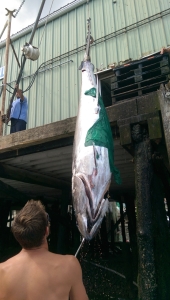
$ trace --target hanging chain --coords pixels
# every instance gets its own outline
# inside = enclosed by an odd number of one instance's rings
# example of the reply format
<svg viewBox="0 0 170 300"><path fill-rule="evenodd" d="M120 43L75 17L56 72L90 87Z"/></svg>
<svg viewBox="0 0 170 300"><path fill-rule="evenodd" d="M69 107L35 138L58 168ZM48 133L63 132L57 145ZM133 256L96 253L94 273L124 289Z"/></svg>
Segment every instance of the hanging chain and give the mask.
<svg viewBox="0 0 170 300"><path fill-rule="evenodd" d="M18 9L15 14L14 17L16 17L19 12L25 1L26 0L23 0L23 1Z"/></svg>

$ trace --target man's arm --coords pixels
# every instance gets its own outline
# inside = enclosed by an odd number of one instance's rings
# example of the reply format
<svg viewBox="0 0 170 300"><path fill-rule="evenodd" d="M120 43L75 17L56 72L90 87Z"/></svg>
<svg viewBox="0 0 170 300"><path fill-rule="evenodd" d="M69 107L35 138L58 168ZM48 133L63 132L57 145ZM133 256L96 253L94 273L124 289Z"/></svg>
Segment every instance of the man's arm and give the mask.
<svg viewBox="0 0 170 300"><path fill-rule="evenodd" d="M16 88L16 92L19 98L23 101L24 100L24 96L22 90L18 88L20 87L17 85L14 87Z"/></svg>
<svg viewBox="0 0 170 300"><path fill-rule="evenodd" d="M70 292L70 300L88 300L88 296L87 296L86 292L82 279L82 272L81 267L78 261L74 256L72 259L72 261L71 266L73 282L72 281L72 286Z"/></svg>
<svg viewBox="0 0 170 300"><path fill-rule="evenodd" d="M160 52L160 54L168 53L169 52L170 54L170 47L164 48L166 47L163 47Z"/></svg>

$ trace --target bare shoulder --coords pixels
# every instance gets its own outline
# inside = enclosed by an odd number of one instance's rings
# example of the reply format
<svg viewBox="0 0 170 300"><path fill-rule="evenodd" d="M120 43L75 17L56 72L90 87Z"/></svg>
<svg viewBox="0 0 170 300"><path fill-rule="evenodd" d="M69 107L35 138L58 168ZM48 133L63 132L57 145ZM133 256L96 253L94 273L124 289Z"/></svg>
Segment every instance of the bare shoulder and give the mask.
<svg viewBox="0 0 170 300"><path fill-rule="evenodd" d="M0 279L2 274L3 274L5 266L5 261L4 263L0 263Z"/></svg>
<svg viewBox="0 0 170 300"><path fill-rule="evenodd" d="M65 255L51 254L55 257L53 257L53 262L55 258L55 260L58 264L59 263L67 268L67 270L70 269L72 270L74 268L80 268L81 270L80 264L76 257L72 255Z"/></svg>
<svg viewBox="0 0 170 300"><path fill-rule="evenodd" d="M75 256L71 255L65 255L65 260L67 260L67 264L68 263L73 266L76 265L74 266L79 265L79 261L78 260Z"/></svg>
<svg viewBox="0 0 170 300"><path fill-rule="evenodd" d="M8 272L10 264L10 261L11 259L8 260L2 263L0 263L0 278L1 278L0 282L0 286L1 288L1 284L3 283L3 280Z"/></svg>
<svg viewBox="0 0 170 300"><path fill-rule="evenodd" d="M80 300L78 299L84 300L88 300L88 296L87 296L85 288L83 283L82 276L82 271L81 266L78 260L75 256L69 255L67 255L66 258L67 264L69 267L69 272L71 280L71 287L69 297L70 295L70 300Z"/></svg>
<svg viewBox="0 0 170 300"><path fill-rule="evenodd" d="M15 256L11 258L10 258L4 262L0 263L0 271L4 271L3 270L7 268L5 267L9 267L7 266L11 264L12 261L13 263L16 259L15 260Z"/></svg>
<svg viewBox="0 0 170 300"><path fill-rule="evenodd" d="M74 273L75 277L78 277L82 278L82 271L81 266L78 260L75 256L69 255L67 257L67 263L70 269L71 273L72 273L74 269Z"/></svg>
<svg viewBox="0 0 170 300"><path fill-rule="evenodd" d="M18 254L14 256L5 261L6 262L0 263L0 272L1 274L7 271L11 268L16 264L18 263L19 257L18 257L19 255Z"/></svg>

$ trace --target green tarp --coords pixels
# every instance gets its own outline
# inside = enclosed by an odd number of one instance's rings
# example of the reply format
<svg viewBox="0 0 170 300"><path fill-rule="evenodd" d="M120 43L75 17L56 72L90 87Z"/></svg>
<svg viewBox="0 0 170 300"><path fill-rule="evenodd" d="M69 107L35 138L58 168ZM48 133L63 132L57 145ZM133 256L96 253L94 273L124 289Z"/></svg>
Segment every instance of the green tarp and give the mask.
<svg viewBox="0 0 170 300"><path fill-rule="evenodd" d="M119 171L117 169L114 165L114 149L113 138L110 125L106 111L103 102L102 98L99 95L98 102L100 109L99 118L89 130L88 130L85 141L85 147L93 145L104 147L106 147L108 150L109 159L110 169L115 179L116 183L121 184L121 180ZM96 98L96 88L92 88L84 93L86 94L84 95L88 95L93 97Z"/></svg>

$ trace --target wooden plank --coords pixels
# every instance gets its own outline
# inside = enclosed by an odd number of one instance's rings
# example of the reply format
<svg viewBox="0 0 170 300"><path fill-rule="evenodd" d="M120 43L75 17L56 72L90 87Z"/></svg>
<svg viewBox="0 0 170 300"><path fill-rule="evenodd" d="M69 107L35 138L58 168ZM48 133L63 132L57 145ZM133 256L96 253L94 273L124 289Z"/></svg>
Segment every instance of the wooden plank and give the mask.
<svg viewBox="0 0 170 300"><path fill-rule="evenodd" d="M134 82L133 83L125 85L120 87L119 84L121 82L112 83L111 86L111 95L120 96L126 93L129 93L138 89L136 89L136 84L135 77L133 78ZM153 79L152 77L144 80L142 80L142 84L144 83L146 84L142 86L141 89L144 89L149 88L156 85L159 85L161 82L168 81L168 77L163 74L162 75L156 76ZM162 81L157 81L157 79L159 79ZM149 82L152 82L155 81L153 84ZM168 71L166 74L167 75ZM126 90L125 92L123 91Z"/></svg>
<svg viewBox="0 0 170 300"><path fill-rule="evenodd" d="M42 144L47 142L61 139L69 137L74 135L76 118L72 118L66 119L65 120L48 124L43 126L41 126L23 131L17 132L0 138L0 153L11 150L16 150L27 147L35 145Z"/></svg>
<svg viewBox="0 0 170 300"><path fill-rule="evenodd" d="M76 122L76 117L52 123L42 126L30 129L12 134L6 136L0 137L0 160L21 155L44 151L51 149L72 145ZM115 126L117 122L122 119L132 118L138 115L145 114L149 112L154 112L160 110L157 92L153 92L148 95L119 102L111 106L106 108L109 119L111 126Z"/></svg>
<svg viewBox="0 0 170 300"><path fill-rule="evenodd" d="M159 117L159 112L157 111L155 112L154 112L147 114L143 114L135 116L131 116L131 117L119 120L118 121L118 126L122 126L128 124L142 123L146 123L146 121L150 118Z"/></svg>
<svg viewBox="0 0 170 300"><path fill-rule="evenodd" d="M158 110L157 112L153 112L148 114L139 115L130 117L130 118L119 120L118 123L120 131L120 135L121 145L124 146L125 146L131 143L131 132L130 125L137 123L141 124L148 123L149 133L149 138L152 139L158 139L162 137L161 123L160 118Z"/></svg>
<svg viewBox="0 0 170 300"><path fill-rule="evenodd" d="M112 106L107 108L106 110L109 118L110 123L116 122L121 119L128 118L131 116L136 116L137 114L137 110L136 99L130 99L130 100L117 103Z"/></svg>
<svg viewBox="0 0 170 300"><path fill-rule="evenodd" d="M160 110L160 107L159 100L157 92L153 92L146 95L144 95L141 97L137 98L137 106L139 116L141 114L151 113Z"/></svg>
<svg viewBox="0 0 170 300"><path fill-rule="evenodd" d="M40 144L33 144L30 146L28 142L28 147L26 144L25 147L20 147L20 145L17 145L17 150L16 148L16 144L14 147L10 145L8 145L6 146L11 148L7 150L6 152L4 148L1 152L0 150L0 161L11 158L30 154L37 153L54 149L64 147L69 146L73 144L73 136L69 137L50 141L49 142L45 142L43 143L40 139ZM15 149L12 148L14 148L15 146Z"/></svg>
<svg viewBox="0 0 170 300"><path fill-rule="evenodd" d="M131 135L131 131L130 124L126 124L124 125L123 125L119 127L120 137L120 141L122 146L131 144L132 140Z"/></svg>
<svg viewBox="0 0 170 300"><path fill-rule="evenodd" d="M44 148L43 149L45 142L49 150L48 143L52 143L49 145L54 148L59 146L53 147L53 140L55 144L55 142L63 139L67 142L67 138L73 138L75 129L76 121L76 117L52 123L42 126L11 134L6 136L0 137L0 154L9 151L16 151L12 154L17 156L17 153L23 152L23 156L25 154L23 150L21 150L25 148L30 149L30 153L33 153L32 147L35 147L34 151L36 151L36 147L38 147L38 151L44 151L48 149ZM136 100L132 98L132 100L122 102L106 108L106 109L111 125L116 125L116 121L122 118L137 115Z"/></svg>
<svg viewBox="0 0 170 300"><path fill-rule="evenodd" d="M154 116L156 117L150 118L147 119L149 132L149 138L152 140L162 138L162 134L161 125L160 117L158 116Z"/></svg>

